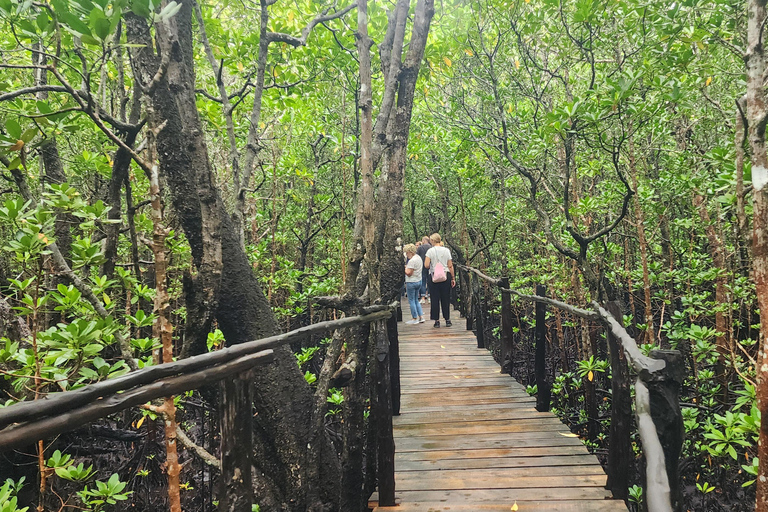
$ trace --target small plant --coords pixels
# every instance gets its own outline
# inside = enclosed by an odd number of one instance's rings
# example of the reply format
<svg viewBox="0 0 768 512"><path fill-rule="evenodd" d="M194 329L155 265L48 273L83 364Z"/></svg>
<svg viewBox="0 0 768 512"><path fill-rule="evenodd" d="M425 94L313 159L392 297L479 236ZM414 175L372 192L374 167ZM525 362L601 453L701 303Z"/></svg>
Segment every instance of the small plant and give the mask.
<svg viewBox="0 0 768 512"><path fill-rule="evenodd" d="M594 356L590 356L589 360L577 361L578 369L578 375L583 378L587 378L591 383L594 379L596 373L605 373L609 366L609 362L596 359Z"/></svg>
<svg viewBox="0 0 768 512"><path fill-rule="evenodd" d="M642 504L643 498L643 488L638 485L633 485L628 488L629 500L630 502L635 503L639 505Z"/></svg>
<svg viewBox="0 0 768 512"><path fill-rule="evenodd" d="M344 401L344 399L342 391L336 388L329 389L329 394L327 398L327 402L332 404L337 407L330 408L326 415L327 416L334 416L340 414L341 410L340 406Z"/></svg>
<svg viewBox="0 0 768 512"><path fill-rule="evenodd" d="M310 385L316 382L318 380L317 379L316 375L309 371L306 371L304 375L305 381Z"/></svg>
<svg viewBox="0 0 768 512"><path fill-rule="evenodd" d="M55 471L58 476L63 479L75 482L82 482L91 478L95 473L92 465L86 468L82 462L76 466L72 465L68 467L56 467Z"/></svg>
<svg viewBox="0 0 768 512"><path fill-rule="evenodd" d="M316 346L314 347L303 348L300 353L295 354L299 367L303 366L310 361L314 355L320 348Z"/></svg>
<svg viewBox="0 0 768 512"><path fill-rule="evenodd" d="M19 508L17 494L19 492L23 485L25 478L23 477L16 481L8 478L0 488L0 512L26 512L28 507Z"/></svg>
<svg viewBox="0 0 768 512"><path fill-rule="evenodd" d="M717 489L713 486L712 486L706 482L700 484L696 482L696 486L698 490L704 494L707 494Z"/></svg>
<svg viewBox="0 0 768 512"><path fill-rule="evenodd" d="M106 483L101 481L96 481L96 488L91 490L87 486L81 491L77 493L83 503L90 507L97 512L102 510L105 505L113 505L120 501L127 500L132 491L123 491L128 483L120 481L119 475L115 472Z"/></svg>
<svg viewBox="0 0 768 512"><path fill-rule="evenodd" d="M530 395L532 396L537 394L538 390L537 389L537 385L532 385L534 386L529 385L527 386L526 387L526 392Z"/></svg>
<svg viewBox="0 0 768 512"><path fill-rule="evenodd" d="M215 329L212 333L208 333L207 340L207 347L209 352L215 350L219 348L224 345L225 339L223 333L219 329Z"/></svg>

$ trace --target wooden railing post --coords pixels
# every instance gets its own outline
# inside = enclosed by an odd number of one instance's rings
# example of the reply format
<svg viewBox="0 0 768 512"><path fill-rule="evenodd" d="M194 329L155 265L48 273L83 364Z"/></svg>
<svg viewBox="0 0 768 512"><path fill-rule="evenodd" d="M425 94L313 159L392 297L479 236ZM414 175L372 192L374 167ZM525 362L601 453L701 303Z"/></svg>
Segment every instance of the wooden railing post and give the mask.
<svg viewBox="0 0 768 512"><path fill-rule="evenodd" d="M378 448L377 455L377 469L379 500L379 506L395 506L395 467L394 463L395 451L392 417L392 403L390 373L390 350L385 321L380 321L372 324L373 338L375 342L375 353L374 357L375 365L376 399L374 404L375 408L373 416L376 424L376 435Z"/></svg>
<svg viewBox="0 0 768 512"><path fill-rule="evenodd" d="M513 335L512 314L511 299L510 294L502 291L501 298L502 307L501 312L501 373L512 375L514 357L513 350ZM499 286L503 289L509 289L509 278L504 277L500 279Z"/></svg>
<svg viewBox="0 0 768 512"><path fill-rule="evenodd" d="M486 348L484 337L484 327L483 304L481 300L481 293L480 278L476 276L472 281L472 287L475 322L477 343L477 348Z"/></svg>
<svg viewBox="0 0 768 512"><path fill-rule="evenodd" d="M219 406L221 437L221 480L224 484L220 497L219 510L230 512L248 512L252 510L253 498L253 488L251 474L253 450L253 402L249 372L221 381L221 402Z"/></svg>
<svg viewBox="0 0 768 512"><path fill-rule="evenodd" d="M607 337L611 361L611 388L612 392L611 401L610 444L608 454L608 464L606 489L610 490L614 498L627 500L628 495L629 473L627 469L631 464L633 456L631 448L631 437L632 415L629 373L626 356L618 340L608 330ZM622 312L618 302L610 302L605 306L609 313L618 321L622 321Z"/></svg>
<svg viewBox="0 0 768 512"><path fill-rule="evenodd" d="M466 299L465 307L466 311L465 317L466 319L466 330L471 331L473 330L474 319L475 315L475 304L474 285L475 277L467 271L461 270L461 273L463 277L461 285L466 287L462 294Z"/></svg>
<svg viewBox="0 0 768 512"><path fill-rule="evenodd" d="M536 409L541 412L550 411L550 406L551 392L549 384L546 377L546 304L539 302L535 302L535 345L536 349L535 356L535 374L537 389L537 402ZM546 297L546 287L540 284L536 286L536 295Z"/></svg>
<svg viewBox="0 0 768 512"><path fill-rule="evenodd" d="M397 417L400 413L401 395L400 368L399 346L398 323L394 316L387 319L387 331L389 342L390 374L392 409L392 414Z"/></svg>
<svg viewBox="0 0 768 512"><path fill-rule="evenodd" d="M665 361L666 365L662 371L653 373L649 376L640 375L648 389L650 398L650 411L664 455L664 459L670 491L670 499L673 511L679 512L683 511L682 492L679 475L679 462L684 436L684 425L679 400L679 396L685 372L684 362L680 352L671 350L655 350L650 353L651 358Z"/></svg>

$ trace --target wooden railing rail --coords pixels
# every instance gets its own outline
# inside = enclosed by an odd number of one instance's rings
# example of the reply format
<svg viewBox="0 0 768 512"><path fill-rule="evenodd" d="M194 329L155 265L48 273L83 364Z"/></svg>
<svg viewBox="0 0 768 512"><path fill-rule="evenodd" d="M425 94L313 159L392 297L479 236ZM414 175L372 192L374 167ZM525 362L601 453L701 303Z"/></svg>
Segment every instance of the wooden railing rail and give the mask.
<svg viewBox="0 0 768 512"><path fill-rule="evenodd" d="M578 317L600 322L606 329L611 349L612 385L613 398L611 420L611 444L609 448L607 488L611 489L615 498L627 498L627 468L632 456L628 436L629 422L627 418L631 413L628 375L626 369L628 364L636 373L635 392L635 405L638 431L642 441L646 460L646 500L649 512L669 512L682 510L682 501L678 470L684 431L679 401L679 394L684 372L682 357L679 351L652 350L650 356L645 356L620 322L621 310L617 303L608 303L605 307L593 301L591 310L582 309L545 296L540 288L534 296L503 286L504 280L491 277L477 269L463 265L455 266L499 288L503 295L513 295L521 299L559 308ZM543 365L543 347L539 348L537 335L536 383L541 379L539 364ZM539 406L546 402L546 386L539 385L538 391L545 394L536 399ZM544 319L537 309L537 332L541 333L538 323ZM475 323L483 315L477 314L474 319Z"/></svg>
<svg viewBox="0 0 768 512"><path fill-rule="evenodd" d="M85 386L76 390L54 393L36 401L22 402L0 409L0 439L0 453L46 437L50 437L81 426L85 423L131 407L143 404L153 399L176 394L229 378L244 372L257 365L266 364L272 360L274 348L303 338L313 334L387 319L393 315L393 306L374 306L366 309L365 314L315 324L274 336L232 346L221 350L171 363L161 364L133 372L117 378Z"/></svg>

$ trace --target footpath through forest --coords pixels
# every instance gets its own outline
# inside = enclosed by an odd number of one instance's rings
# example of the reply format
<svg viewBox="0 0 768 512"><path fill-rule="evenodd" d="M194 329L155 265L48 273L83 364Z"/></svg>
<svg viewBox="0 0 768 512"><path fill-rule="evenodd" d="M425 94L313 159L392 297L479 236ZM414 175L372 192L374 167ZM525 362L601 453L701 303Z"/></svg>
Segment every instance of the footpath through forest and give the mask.
<svg viewBox="0 0 768 512"><path fill-rule="evenodd" d="M434 328L430 322L417 325L399 324L402 398L400 416L394 418L394 433L396 445L396 487L397 507L376 507L374 512L501 511L575 511L610 512L627 511L624 502L610 499L610 492L605 490L606 475L595 457L589 453L579 439L550 412L539 412L534 409L535 401L515 379L500 373L499 366L487 350L477 348L475 337L458 322L451 327ZM405 302L402 310L409 311Z"/></svg>

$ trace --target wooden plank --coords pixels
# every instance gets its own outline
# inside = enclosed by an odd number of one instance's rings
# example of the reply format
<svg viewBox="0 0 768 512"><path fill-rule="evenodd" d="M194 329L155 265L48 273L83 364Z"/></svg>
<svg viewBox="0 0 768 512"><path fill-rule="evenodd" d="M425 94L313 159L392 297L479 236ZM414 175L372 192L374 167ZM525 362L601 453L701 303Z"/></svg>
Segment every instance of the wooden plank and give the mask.
<svg viewBox="0 0 768 512"><path fill-rule="evenodd" d="M586 471L591 467L594 471L594 466L572 466L574 467L546 468L551 476L546 475L524 476L526 472L532 472L527 468L515 468L515 476L508 477L494 474L503 471L513 471L509 469L493 469L486 472L488 476L484 478L473 474L474 470L452 470L443 472L417 473L410 472L396 473L396 488L402 492L413 491L458 490L497 489L551 488L561 489L566 479L569 488L578 487L597 487L602 489L606 482L606 476L601 468L597 468L601 474L584 475L581 471ZM565 469L572 469L577 470L570 472Z"/></svg>
<svg viewBox="0 0 768 512"><path fill-rule="evenodd" d="M588 454L586 449L582 444L565 446L537 446L502 448L477 448L405 452L399 450L396 455L396 460L404 463L412 461L445 461L458 460L470 464L473 459L480 458L487 460L497 458L504 459L508 458L586 455L590 457L593 464L595 461L594 457Z"/></svg>
<svg viewBox="0 0 768 512"><path fill-rule="evenodd" d="M475 395L487 393L493 394L497 392L508 392L518 394L528 394L507 384L497 384L479 383L471 386L468 385L456 388L447 389L443 387L416 387L402 390L404 394L428 394L432 395L451 394L457 396L462 396L466 394L470 394Z"/></svg>
<svg viewBox="0 0 768 512"><path fill-rule="evenodd" d="M490 434L486 436L451 436L401 437L396 431L396 448L398 452L441 450L449 450L458 447L465 449L489 449L519 447L566 446L579 446L583 448L583 445L578 438L562 436L552 432L535 432Z"/></svg>
<svg viewBox="0 0 768 512"><path fill-rule="evenodd" d="M429 395L423 396L411 394L403 394L401 397L401 408L407 408L415 405L424 406L467 404L469 406L467 397L458 397L448 394L440 396ZM511 402L515 400L531 403L531 397L519 395L515 396L508 393L496 393L494 394L485 394L481 396L474 397L471 402L476 405L480 405L492 403L503 403L507 401Z"/></svg>
<svg viewBox="0 0 768 512"><path fill-rule="evenodd" d="M448 459L442 458L435 460L406 460L396 459L396 467L398 472L413 471L417 472L426 471L438 471L453 469L478 469L526 467L524 468L559 466L577 466L586 465L594 467L594 456L584 453L572 455L563 455L559 446L557 451L553 452L557 455L520 457L503 456L483 458L466 458Z"/></svg>
<svg viewBox="0 0 768 512"><path fill-rule="evenodd" d="M525 419L552 418L548 413L541 413L528 406L517 406L509 405L502 408L491 409L472 407L461 408L449 411L438 410L438 411L421 413L415 412L407 412L402 414L395 419L396 425L451 423L466 421L495 421L504 420L511 421Z"/></svg>
<svg viewBox="0 0 768 512"><path fill-rule="evenodd" d="M402 503L439 503L457 505L490 504L509 503L510 508L515 501L539 501L544 502L562 500L604 500L609 497L609 493L600 486L584 487L577 487L552 488L550 487L536 488L452 490L404 491L396 491L396 497ZM592 512L591 503L584 503L583 512ZM538 509L542 512L549 512L549 507Z"/></svg>
<svg viewBox="0 0 768 512"><path fill-rule="evenodd" d="M571 433L557 418L508 421L461 422L454 424L441 423L437 424L413 424L397 425L397 437L426 436L457 436L482 435L502 433L553 432Z"/></svg>

